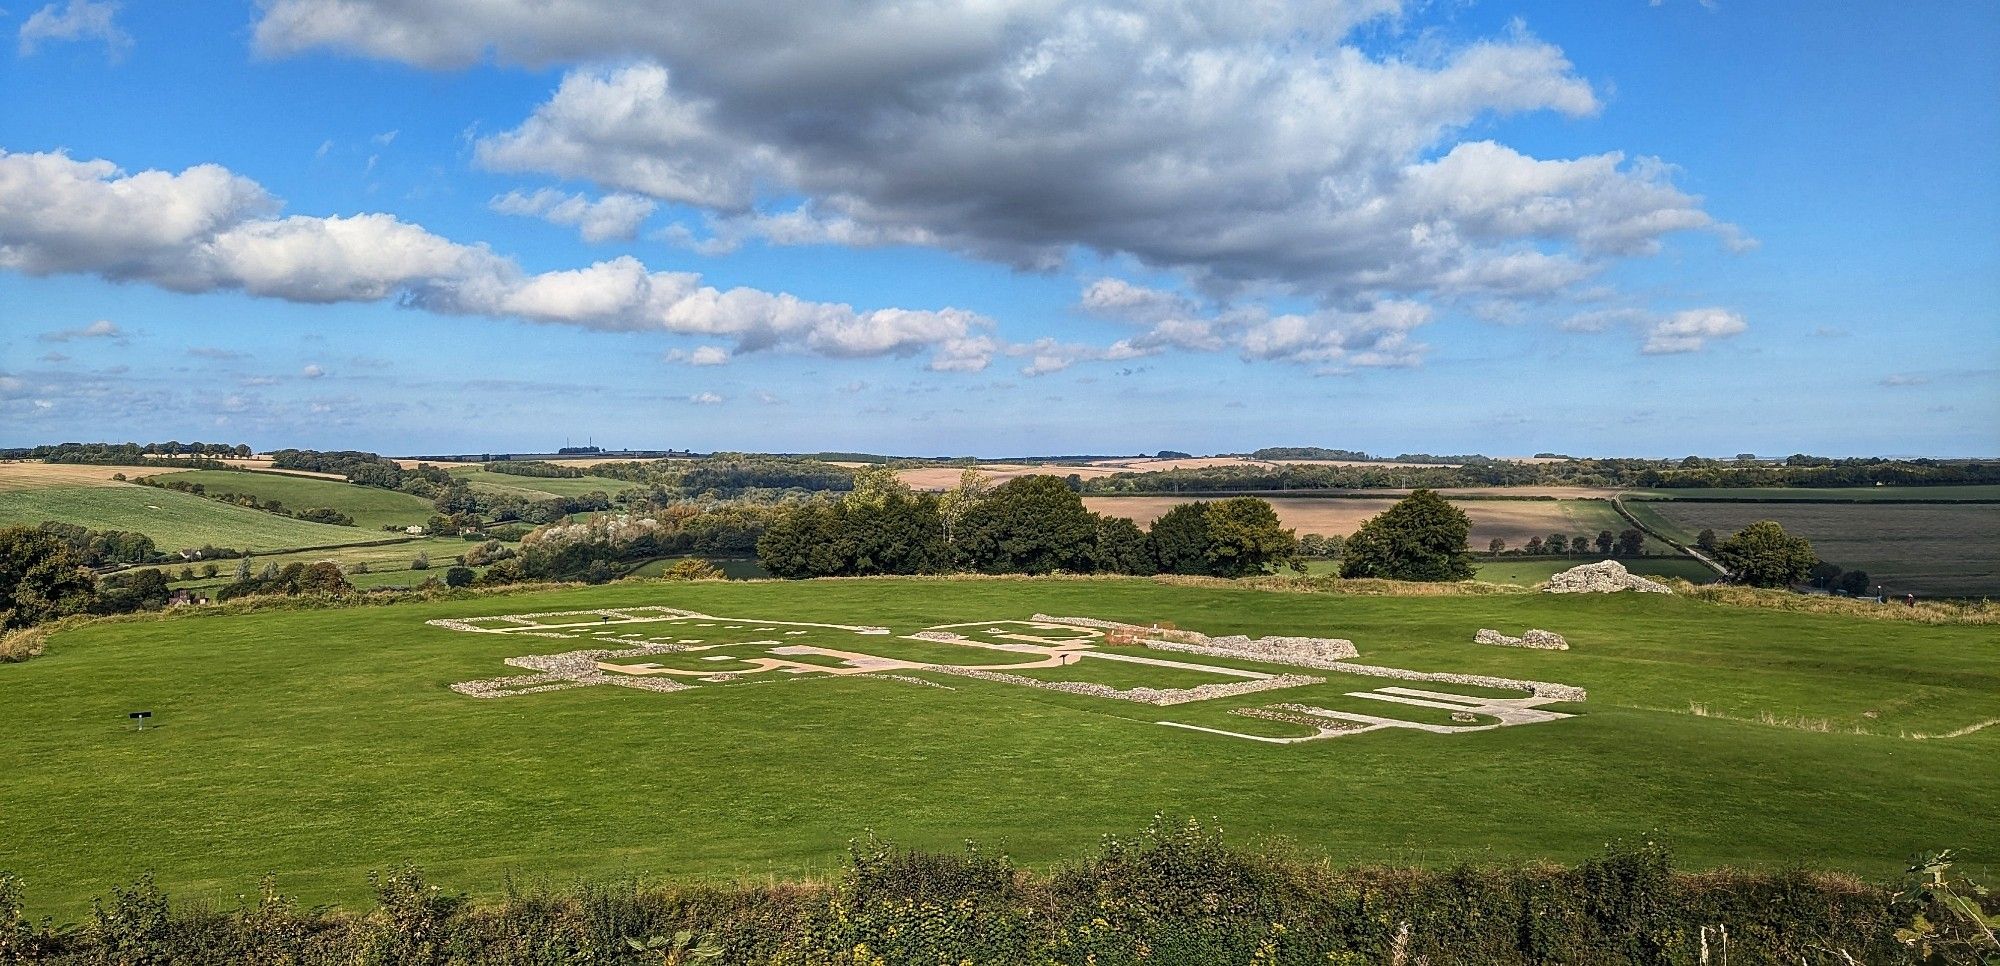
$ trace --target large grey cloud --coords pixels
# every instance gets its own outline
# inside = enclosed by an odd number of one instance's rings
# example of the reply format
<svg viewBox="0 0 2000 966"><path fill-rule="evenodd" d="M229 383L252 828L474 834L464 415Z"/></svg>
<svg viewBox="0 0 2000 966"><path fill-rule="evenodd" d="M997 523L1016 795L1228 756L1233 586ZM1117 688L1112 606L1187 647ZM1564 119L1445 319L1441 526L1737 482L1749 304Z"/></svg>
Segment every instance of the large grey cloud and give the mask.
<svg viewBox="0 0 2000 966"><path fill-rule="evenodd" d="M1706 229L1733 246L1745 241L1674 184L1671 165L1616 153L1541 160L1465 132L1493 118L1532 112L1591 116L1601 101L1559 50L1521 30L1457 45L1421 35L1398 43L1396 0L1327 3L1001 0L696 0L663 15L636 0L270 0L255 29L258 48L272 55L325 47L441 68L491 59L531 65L576 64L549 99L515 127L480 140L477 158L492 169L561 176L705 210L709 235L688 242L711 252L742 242L932 245L1021 267L1060 267L1078 250L1118 255L1176 274L1208 298L1307 297L1340 314L1404 300L1543 300L1572 291L1616 259L1650 254L1672 233Z"/></svg>

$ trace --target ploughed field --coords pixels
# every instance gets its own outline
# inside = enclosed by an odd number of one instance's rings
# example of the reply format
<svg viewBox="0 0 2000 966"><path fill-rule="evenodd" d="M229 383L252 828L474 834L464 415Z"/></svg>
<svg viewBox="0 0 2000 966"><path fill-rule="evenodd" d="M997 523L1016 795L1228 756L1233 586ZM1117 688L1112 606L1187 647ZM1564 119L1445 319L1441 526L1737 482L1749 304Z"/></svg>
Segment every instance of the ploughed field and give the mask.
<svg viewBox="0 0 2000 966"><path fill-rule="evenodd" d="M81 915L90 897L150 870L172 895L232 901L266 872L310 902L363 899L368 871L414 861L437 879L494 894L515 881L626 874L721 877L829 872L868 829L897 843L951 849L968 838L1032 864L1090 853L1103 833L1142 827L1154 812L1211 817L1241 837L1282 836L1343 860L1582 859L1615 838L1662 834L1690 864L1809 865L1887 874L1917 850L1947 846L1990 858L2000 850L2000 724L2000 662L1992 627L1950 627L1735 608L1658 595L1373 597L1189 586L1145 580L875 579L807 582L648 582L373 606L228 615L193 611L61 631L41 658L0 668L1 867L23 876L36 914ZM1204 633L1344 638L1356 644L1358 665L1551 682L1587 689L1588 698L1504 711L1523 692L1475 684L1425 683L1095 641L1066 626L1014 633L1038 614L1175 625ZM605 660L625 687L589 680L483 699L451 688L491 680L538 688L546 672L523 670L580 647L635 649ZM1047 688L1055 680L1084 689L1277 688L1164 706ZM1284 703L1402 724L1314 738L1297 712L1240 715ZM1569 638L1567 652L1474 645L1475 630L1549 629ZM909 670L927 662L1027 668L1005 675ZM698 615L631 623L632 609L665 607ZM150 709L152 727L131 731L126 714Z"/></svg>
<svg viewBox="0 0 2000 966"><path fill-rule="evenodd" d="M2000 504L1910 504L1872 503L1838 504L1652 501L1628 501L1624 506L1651 525L1688 543L1705 527L1725 535L1759 520L1775 520L1791 533L1808 538L1819 557L1848 569L1865 570L1892 595L1914 593L1923 596L2000 596Z"/></svg>

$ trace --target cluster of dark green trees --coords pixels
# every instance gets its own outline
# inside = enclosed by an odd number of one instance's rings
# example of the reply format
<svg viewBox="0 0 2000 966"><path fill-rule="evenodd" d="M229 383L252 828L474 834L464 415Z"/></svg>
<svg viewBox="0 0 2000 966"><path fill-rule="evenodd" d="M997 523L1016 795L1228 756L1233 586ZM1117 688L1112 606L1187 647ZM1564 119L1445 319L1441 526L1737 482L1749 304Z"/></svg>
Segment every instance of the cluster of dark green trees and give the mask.
<svg viewBox="0 0 2000 966"><path fill-rule="evenodd" d="M169 595L166 574L154 568L96 578L69 537L55 528L18 526L0 529L0 634L76 614L110 614L160 608L166 604ZM91 543L86 535L81 542Z"/></svg>
<svg viewBox="0 0 2000 966"><path fill-rule="evenodd" d="M32 447L0 449L0 458L15 459L36 459L52 463L115 465L143 465L147 456L185 456L219 458L252 456L252 449L245 444L167 441L147 443L80 443L74 442ZM177 460L175 465L189 465L187 460Z"/></svg>
<svg viewBox="0 0 2000 966"><path fill-rule="evenodd" d="M536 460L502 460L483 463L483 468L489 472L535 478L580 478L588 474L583 469Z"/></svg>
<svg viewBox="0 0 2000 966"><path fill-rule="evenodd" d="M1296 561L1299 545L1292 531L1282 529L1268 502L1246 498L1180 504L1145 531L1129 519L1091 513L1068 482L1053 476L1023 476L990 487L970 471L959 487L942 494L912 492L884 468L858 472L854 490L842 500L799 503L782 510L757 543L757 556L768 571L783 578L956 572L1043 574L1056 572L1138 574L1172 573L1238 577Z"/></svg>
<svg viewBox="0 0 2000 966"><path fill-rule="evenodd" d="M1627 528L1615 534L1608 529L1599 531L1594 540L1582 533L1572 536L1559 533L1550 534L1547 538L1531 537L1520 549L1509 549L1502 538L1493 538L1488 545L1488 552L1494 556L1511 555L1537 556L1542 555L1593 555L1607 557L1629 557L1642 555L1645 543L1645 533L1637 528Z"/></svg>

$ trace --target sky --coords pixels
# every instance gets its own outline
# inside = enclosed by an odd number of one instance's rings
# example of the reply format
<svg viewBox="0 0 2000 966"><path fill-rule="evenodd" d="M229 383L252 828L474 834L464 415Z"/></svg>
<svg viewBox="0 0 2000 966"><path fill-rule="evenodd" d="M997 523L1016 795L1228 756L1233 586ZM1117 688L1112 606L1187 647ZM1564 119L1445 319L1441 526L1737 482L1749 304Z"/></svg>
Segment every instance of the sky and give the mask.
<svg viewBox="0 0 2000 966"><path fill-rule="evenodd" d="M1055 0L683 0L666 13L647 0L263 0L259 3L27 0L0 14L0 445L166 438L414 454L546 450L559 445L987 456L1242 451L1276 445L1487 455L2000 455L2000 5L1988 2L1375 0L1060 3Z"/></svg>

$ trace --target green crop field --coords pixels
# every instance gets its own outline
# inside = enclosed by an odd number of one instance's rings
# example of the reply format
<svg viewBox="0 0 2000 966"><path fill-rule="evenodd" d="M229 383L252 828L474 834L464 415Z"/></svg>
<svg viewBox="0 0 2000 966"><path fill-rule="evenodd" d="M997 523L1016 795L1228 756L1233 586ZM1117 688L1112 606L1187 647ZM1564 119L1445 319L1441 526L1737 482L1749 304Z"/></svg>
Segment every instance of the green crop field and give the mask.
<svg viewBox="0 0 2000 966"><path fill-rule="evenodd" d="M267 550L347 544L380 539L385 535L379 530L311 523L175 491L129 484L102 486L58 486L8 490L0 499L0 525L34 525L51 520L99 529L136 531L149 535L164 552L212 544L236 549Z"/></svg>
<svg viewBox="0 0 2000 966"><path fill-rule="evenodd" d="M1529 559L1517 560L1503 558L1498 560L1478 560L1475 564L1477 580L1495 583L1530 586L1547 581L1553 574L1601 558L1556 560ZM1688 557L1648 557L1644 558L1619 558L1619 562L1634 574L1653 578L1676 577L1698 583L1710 582L1716 577L1715 571Z"/></svg>
<svg viewBox="0 0 2000 966"><path fill-rule="evenodd" d="M1849 501L1866 502L1889 501L1977 501L2000 502L2000 485L1962 485L1958 486L1882 486L1827 488L1785 487L1681 488L1631 490L1624 495L1627 500L1738 500L1759 502L1816 501Z"/></svg>
<svg viewBox="0 0 2000 966"><path fill-rule="evenodd" d="M505 493L530 499L546 499L552 496L579 496L594 492L613 494L633 488L634 484L606 477L586 476L575 478L533 477L491 472L476 466L450 467L451 474L464 479L475 488L497 493Z"/></svg>
<svg viewBox="0 0 2000 966"><path fill-rule="evenodd" d="M1846 568L1865 570L1892 594L1914 593L1929 596L2000 596L2000 507L1974 504L1806 504L1711 502L1633 502L1624 505L1647 523L1690 543L1702 528L1711 528L1723 536L1759 520L1775 520L1788 531L1809 539L1820 557Z"/></svg>
<svg viewBox="0 0 2000 966"><path fill-rule="evenodd" d="M1615 838L1661 834L1690 865L1822 866L1884 875L1917 850L1953 846L1989 864L2000 849L2000 728L2000 667L1993 630L1734 608L1659 595L1378 597L1175 586L1144 580L865 579L812 582L651 582L388 605L230 615L194 611L59 632L42 658L0 667L1 866L23 876L36 912L76 917L92 896L148 870L175 896L231 902L267 872L308 902L361 900L367 871L414 861L438 880L492 895L514 881L563 881L578 874L724 877L827 872L867 830L904 844L948 849L969 838L1031 864L1082 854L1160 811L1215 819L1241 838L1281 836L1345 860L1582 859ZM929 670L887 678L772 671L729 679L780 641L922 663L965 652L976 666L1021 659L1019 654L824 626L879 625L900 636L939 625L990 639L1037 613L1176 625L1210 634L1313 635L1354 640L1363 664L1523 678L1588 688L1588 700L1547 705L1553 719L1460 734L1412 730L1460 726L1450 710L1356 696L1401 681L1121 645L1082 662L1078 675L1020 671L1021 678L1172 687L1303 670L1327 681L1164 707ZM618 674L723 674L672 694L605 685L477 699L448 686L524 674L508 657L677 641L725 647L711 663L698 650L641 657ZM1285 702L1388 716L1408 724L1285 745L1256 740L1311 735L1297 723L1230 713ZM1555 652L1472 645L1478 628L1557 630L1573 649ZM551 612L662 605L717 616L646 624L619 615L551 616ZM1475 723L1498 720L1484 701L1519 691L1417 683L1483 704ZM1144 659L1195 661L1171 671L1149 679ZM126 712L152 710L154 728L128 730ZM486 617L459 630L425 622Z"/></svg>
<svg viewBox="0 0 2000 966"><path fill-rule="evenodd" d="M325 479L268 473L215 470L194 470L157 475L151 479L203 485L209 494L228 493L248 495L263 501L275 501L292 511L328 506L353 518L358 528L380 532L385 525L406 526L422 524L437 512L430 501L407 493Z"/></svg>

